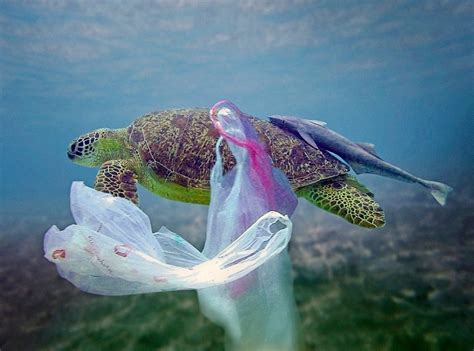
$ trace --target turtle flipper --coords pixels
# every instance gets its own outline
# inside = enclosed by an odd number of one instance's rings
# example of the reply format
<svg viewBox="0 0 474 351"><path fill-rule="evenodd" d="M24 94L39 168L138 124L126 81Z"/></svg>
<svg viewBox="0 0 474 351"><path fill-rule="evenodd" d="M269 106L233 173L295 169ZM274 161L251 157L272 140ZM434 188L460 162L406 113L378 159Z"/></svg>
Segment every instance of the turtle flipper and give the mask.
<svg viewBox="0 0 474 351"><path fill-rule="evenodd" d="M301 189L296 193L300 196L305 198L313 204L327 211L340 216L350 222L357 225L368 228L374 228L383 227L385 223L384 213L379 204L374 201L373 194L353 177L345 175L312 184Z"/></svg>
<svg viewBox="0 0 474 351"><path fill-rule="evenodd" d="M94 188L99 191L112 194L113 196L125 198L138 205L138 197L136 183L137 176L130 168L130 166L126 160L112 160L103 163L96 177Z"/></svg>

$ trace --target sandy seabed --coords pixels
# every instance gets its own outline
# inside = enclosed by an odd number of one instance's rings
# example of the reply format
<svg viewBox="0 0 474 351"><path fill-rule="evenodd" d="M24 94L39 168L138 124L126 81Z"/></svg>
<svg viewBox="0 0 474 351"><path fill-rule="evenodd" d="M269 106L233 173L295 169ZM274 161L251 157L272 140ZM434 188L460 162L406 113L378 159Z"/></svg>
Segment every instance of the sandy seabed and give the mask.
<svg viewBox="0 0 474 351"><path fill-rule="evenodd" d="M468 350L474 346L474 217L474 191L465 181L454 186L461 190L452 194L446 207L439 207L425 191L396 183L381 187L376 198L386 210L387 224L383 229L372 231L357 228L302 201L293 219L295 225L290 250L294 265L295 295L301 319L302 332L307 350ZM42 241L44 232L54 223L63 228L72 222L70 216L66 210L61 213L51 213L17 219L13 217L5 218L1 226L2 241L0 245L0 317L0 346L2 351L21 350L223 350L224 338L222 330L209 322L200 314L195 292L190 291L119 297L93 296L80 291L58 276L54 266L43 258ZM206 219L206 207L150 199L143 202L143 206L157 227L163 224L186 237L198 247L202 245Z"/></svg>

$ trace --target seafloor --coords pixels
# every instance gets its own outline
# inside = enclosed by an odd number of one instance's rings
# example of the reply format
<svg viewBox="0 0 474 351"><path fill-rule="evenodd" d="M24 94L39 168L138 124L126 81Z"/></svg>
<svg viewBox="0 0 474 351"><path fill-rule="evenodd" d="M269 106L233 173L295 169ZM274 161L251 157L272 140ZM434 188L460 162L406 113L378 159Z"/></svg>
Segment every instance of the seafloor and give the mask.
<svg viewBox="0 0 474 351"><path fill-rule="evenodd" d="M438 206L427 192L417 187L388 181L374 184L380 202L386 211L388 225L381 230L369 231L352 226L301 201L294 218L295 227L290 248L295 274L295 292L305 343L309 350L471 350L474 346L474 190L468 179L453 184L457 191L452 194L446 207ZM100 297L83 293L58 276L54 266L43 258L42 243L43 233L52 223L64 228L71 220L68 211L29 216L20 220L15 216L4 219L1 226L0 261L0 347L2 351L21 350L223 350L224 332L204 318L199 311L195 292L175 292L123 297ZM196 244L202 245L206 216L206 207L175 203L149 197L144 200L143 207L157 227L163 223Z"/></svg>

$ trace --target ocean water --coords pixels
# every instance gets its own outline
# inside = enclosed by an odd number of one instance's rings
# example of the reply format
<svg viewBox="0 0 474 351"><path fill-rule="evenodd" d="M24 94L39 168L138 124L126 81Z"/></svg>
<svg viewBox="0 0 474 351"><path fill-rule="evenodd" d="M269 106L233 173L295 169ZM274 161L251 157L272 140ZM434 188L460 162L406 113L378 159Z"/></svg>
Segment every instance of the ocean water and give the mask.
<svg viewBox="0 0 474 351"><path fill-rule="evenodd" d="M369 175L357 177L372 190L385 211L387 223L381 230L364 230L301 201L295 215L290 252L293 263L295 293L306 350L471 350L474 346L474 194L473 175L474 168L474 38L472 1L260 1L135 1L126 3L81 1L4 1L0 1L0 344L2 350L222 350L225 333L200 314L195 291L103 298L83 293L58 276L54 266L42 257L43 234L53 223L62 228L72 223L68 194L71 181L82 180L92 186L96 170L75 165L65 156L69 140L98 127L122 128L146 112L176 107L209 107L222 98L230 99L246 112L262 118L272 114L286 114L326 121L329 127L353 140L375 143L378 153L385 159L423 178L445 182L454 188L446 206L440 207L423 187ZM207 207L160 199L140 187L141 205L157 229L163 224L187 238L199 248L203 246Z"/></svg>

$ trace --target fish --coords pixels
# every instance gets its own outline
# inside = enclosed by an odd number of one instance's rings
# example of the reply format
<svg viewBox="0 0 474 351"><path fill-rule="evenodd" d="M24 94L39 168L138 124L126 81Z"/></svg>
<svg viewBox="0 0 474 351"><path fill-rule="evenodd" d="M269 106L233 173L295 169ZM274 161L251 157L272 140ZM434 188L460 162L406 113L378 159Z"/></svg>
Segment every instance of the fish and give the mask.
<svg viewBox="0 0 474 351"><path fill-rule="evenodd" d="M326 123L321 121L305 119L291 116L273 115L268 117L271 123L284 130L291 132L303 140L312 147L328 151L338 156L348 164L356 174L361 174L368 173L391 178L404 182L417 183L429 189L432 195L439 204L445 206L448 194L454 189L443 183L424 179L417 177L406 171L385 161L376 153L374 145L370 143L354 142L340 134L326 127Z"/></svg>

